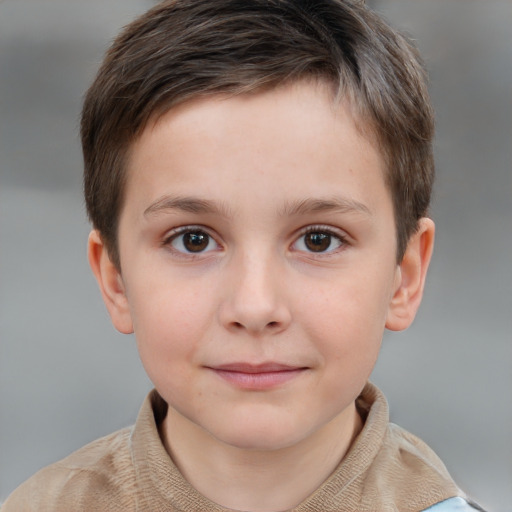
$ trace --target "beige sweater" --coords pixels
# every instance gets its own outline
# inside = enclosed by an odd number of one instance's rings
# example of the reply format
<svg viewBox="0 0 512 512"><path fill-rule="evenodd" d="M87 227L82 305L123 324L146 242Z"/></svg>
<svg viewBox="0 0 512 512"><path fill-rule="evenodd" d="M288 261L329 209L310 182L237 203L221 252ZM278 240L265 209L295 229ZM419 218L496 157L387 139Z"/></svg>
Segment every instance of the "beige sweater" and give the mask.
<svg viewBox="0 0 512 512"><path fill-rule="evenodd" d="M166 415L166 404L154 390L145 400L134 427L121 430L88 445L60 461L43 469L13 492L2 508L2 512L44 511L61 512L100 511L105 512L159 511L228 512L197 492L183 477L165 450L158 433L158 425ZM421 440L389 422L387 402L382 394L375 386L368 384L358 400L358 409L366 419L364 427L345 457L331 476L310 496L293 510L297 512L327 512L332 511L363 512L419 511L448 498L461 494L441 461Z"/></svg>

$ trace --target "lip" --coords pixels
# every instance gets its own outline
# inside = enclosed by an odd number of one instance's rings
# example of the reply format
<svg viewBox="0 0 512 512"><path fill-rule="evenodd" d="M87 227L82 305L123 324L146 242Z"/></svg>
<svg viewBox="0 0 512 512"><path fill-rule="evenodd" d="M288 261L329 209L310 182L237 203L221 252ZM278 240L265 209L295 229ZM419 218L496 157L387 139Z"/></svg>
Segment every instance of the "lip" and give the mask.
<svg viewBox="0 0 512 512"><path fill-rule="evenodd" d="M209 368L226 382L239 388L247 390L263 391L281 386L298 377L308 369L306 368L273 362L269 362L260 364L253 364L242 362L236 362L217 366Z"/></svg>

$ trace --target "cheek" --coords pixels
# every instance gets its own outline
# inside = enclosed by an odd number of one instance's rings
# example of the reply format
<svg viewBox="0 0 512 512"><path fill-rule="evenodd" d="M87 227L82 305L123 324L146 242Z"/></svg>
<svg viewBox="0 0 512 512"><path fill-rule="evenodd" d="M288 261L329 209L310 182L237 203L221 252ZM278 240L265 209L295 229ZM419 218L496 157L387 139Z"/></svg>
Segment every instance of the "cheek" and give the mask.
<svg viewBox="0 0 512 512"><path fill-rule="evenodd" d="M187 367L182 362L191 362L197 354L198 346L211 321L210 301L202 294L191 288L175 282L171 285L157 282L147 282L137 288L133 295L138 299L130 302L135 335L142 362L153 381L159 379L158 374L165 375L171 368L174 375L183 373Z"/></svg>
<svg viewBox="0 0 512 512"><path fill-rule="evenodd" d="M389 293L386 286L376 286L374 281L354 274L349 278L340 279L330 283L323 288L318 288L315 294L309 292L301 303L297 316L304 329L315 342L323 356L324 361L331 361L339 365L346 365L348 373L357 373L361 366L373 366L379 351L385 324L389 299Z"/></svg>

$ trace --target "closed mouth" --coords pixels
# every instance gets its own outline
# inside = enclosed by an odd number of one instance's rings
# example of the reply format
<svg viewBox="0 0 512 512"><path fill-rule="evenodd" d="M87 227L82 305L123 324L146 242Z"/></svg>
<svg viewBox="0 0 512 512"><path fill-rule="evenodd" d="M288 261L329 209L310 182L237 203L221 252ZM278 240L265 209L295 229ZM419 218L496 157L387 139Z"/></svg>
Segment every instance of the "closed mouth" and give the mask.
<svg viewBox="0 0 512 512"><path fill-rule="evenodd" d="M213 370L223 371L243 373L251 374L268 373L291 371L299 370L305 368L296 366L272 362L257 364L253 364L241 362L236 362L212 367Z"/></svg>
<svg viewBox="0 0 512 512"><path fill-rule="evenodd" d="M294 379L305 372L308 368L272 362L257 364L253 364L242 362L221 365L209 368L225 381L237 388L252 391L264 391L279 387Z"/></svg>

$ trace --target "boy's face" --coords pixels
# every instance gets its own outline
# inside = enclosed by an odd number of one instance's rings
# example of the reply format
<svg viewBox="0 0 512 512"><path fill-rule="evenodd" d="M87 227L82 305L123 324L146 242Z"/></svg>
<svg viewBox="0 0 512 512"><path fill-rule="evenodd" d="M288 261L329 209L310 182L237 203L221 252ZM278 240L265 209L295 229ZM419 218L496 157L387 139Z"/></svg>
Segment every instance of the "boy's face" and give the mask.
<svg viewBox="0 0 512 512"><path fill-rule="evenodd" d="M196 100L172 110L146 130L131 150L125 199L119 226L119 245L122 273L113 281L110 311L116 327L125 333L134 330L143 364L153 383L180 421L229 445L255 449L278 449L321 434L333 421L352 422L355 416L354 404L376 361L384 328L390 320L403 277L396 263L396 235L391 197L384 181L384 164L376 148L359 133L347 109L333 104L326 86L300 83L267 92L244 96Z"/></svg>

